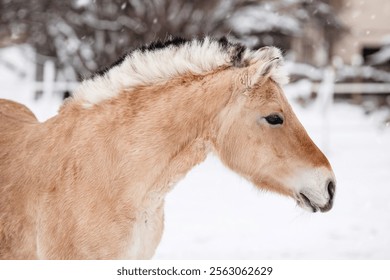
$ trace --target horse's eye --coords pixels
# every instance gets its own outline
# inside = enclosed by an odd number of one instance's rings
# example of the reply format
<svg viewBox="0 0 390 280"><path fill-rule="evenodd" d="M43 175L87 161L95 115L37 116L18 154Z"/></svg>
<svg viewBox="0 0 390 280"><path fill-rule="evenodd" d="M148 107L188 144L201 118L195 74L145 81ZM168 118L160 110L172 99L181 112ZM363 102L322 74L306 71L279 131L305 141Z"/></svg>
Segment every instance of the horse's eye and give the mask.
<svg viewBox="0 0 390 280"><path fill-rule="evenodd" d="M272 114L270 115L265 117L265 120L271 125L276 125L283 124L283 120L282 117L277 114Z"/></svg>

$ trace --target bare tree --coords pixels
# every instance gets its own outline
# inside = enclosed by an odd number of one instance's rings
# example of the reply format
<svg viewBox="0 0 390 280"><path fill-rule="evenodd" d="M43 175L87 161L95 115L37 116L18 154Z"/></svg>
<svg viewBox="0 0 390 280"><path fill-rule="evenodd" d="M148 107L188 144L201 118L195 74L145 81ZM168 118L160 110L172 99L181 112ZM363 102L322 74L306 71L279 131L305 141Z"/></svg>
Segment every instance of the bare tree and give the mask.
<svg viewBox="0 0 390 280"><path fill-rule="evenodd" d="M69 79L79 79L109 64L129 49L156 39L164 39L170 35L188 37L210 35L214 36L229 35L257 46L269 43L266 38L273 38L273 44L289 49L289 38L298 34L308 19L316 18L320 21L325 21L321 17L325 16L328 23L332 14L314 13L314 9L320 5L330 6L325 2L318 0L285 1L253 0L140 0L73 0L65 1L37 0L0 0L0 26L4 27L0 32L1 38L0 45L23 42L31 44L43 59L50 58L55 60L57 68L65 73Z"/></svg>

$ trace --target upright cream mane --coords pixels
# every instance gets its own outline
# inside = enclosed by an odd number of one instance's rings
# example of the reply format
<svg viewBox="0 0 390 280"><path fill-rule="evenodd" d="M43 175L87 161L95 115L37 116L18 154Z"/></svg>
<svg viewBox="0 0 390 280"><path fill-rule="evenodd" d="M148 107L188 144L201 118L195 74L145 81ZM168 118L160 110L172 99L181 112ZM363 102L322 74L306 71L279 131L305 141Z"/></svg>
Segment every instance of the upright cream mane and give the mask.
<svg viewBox="0 0 390 280"><path fill-rule="evenodd" d="M74 93L74 100L80 100L84 106L89 107L102 101L115 97L124 89L128 90L140 86L146 86L165 82L171 79L185 74L204 75L221 68L234 67L245 67L261 60L268 61L271 59L278 59L282 62L283 58L279 49L272 47L267 47L267 50L263 49L252 51L240 44L228 42L225 37L217 40L206 37L203 39L186 40L178 38L173 39L163 42L158 41L135 50L123 57L108 69L96 75L90 79L84 80L81 85ZM287 82L287 76L281 67L279 67L271 71L271 78L281 85Z"/></svg>

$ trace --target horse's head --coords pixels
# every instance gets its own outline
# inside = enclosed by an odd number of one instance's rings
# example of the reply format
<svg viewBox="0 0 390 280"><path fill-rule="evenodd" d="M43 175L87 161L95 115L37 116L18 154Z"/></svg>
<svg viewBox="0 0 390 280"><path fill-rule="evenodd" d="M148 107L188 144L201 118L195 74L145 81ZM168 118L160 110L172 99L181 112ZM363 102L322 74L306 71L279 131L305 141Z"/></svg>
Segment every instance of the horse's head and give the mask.
<svg viewBox="0 0 390 280"><path fill-rule="evenodd" d="M254 183L259 188L266 189L293 197L302 208L314 212L319 210L323 212L330 210L332 206L335 189L335 178L328 160L311 139L297 118L283 93L281 86L286 78L281 71L282 56L279 50L272 47L261 49L253 54L249 61L249 66L234 69L231 101L221 113L214 145L217 153L225 164Z"/></svg>

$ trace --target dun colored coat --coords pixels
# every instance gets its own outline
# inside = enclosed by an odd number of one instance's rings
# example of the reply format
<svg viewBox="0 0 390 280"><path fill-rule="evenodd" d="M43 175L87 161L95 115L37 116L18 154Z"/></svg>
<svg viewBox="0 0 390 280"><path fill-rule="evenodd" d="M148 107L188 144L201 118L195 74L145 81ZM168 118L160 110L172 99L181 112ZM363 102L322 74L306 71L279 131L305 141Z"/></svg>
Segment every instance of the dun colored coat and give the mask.
<svg viewBox="0 0 390 280"><path fill-rule="evenodd" d="M61 108L58 115L41 124L24 105L0 99L0 259L146 259L152 257L163 233L164 199L171 188L194 166L204 160L208 153L215 153L225 165L250 181L257 187L290 196L302 207L312 212L329 210L332 206L335 181L329 162L312 141L294 114L281 89L287 78L283 71L283 60L279 49L268 47L252 51L239 44L233 44L223 38L219 40L205 38L201 40L174 39L164 42L156 42L133 51L106 70L83 82L73 95Z"/></svg>

